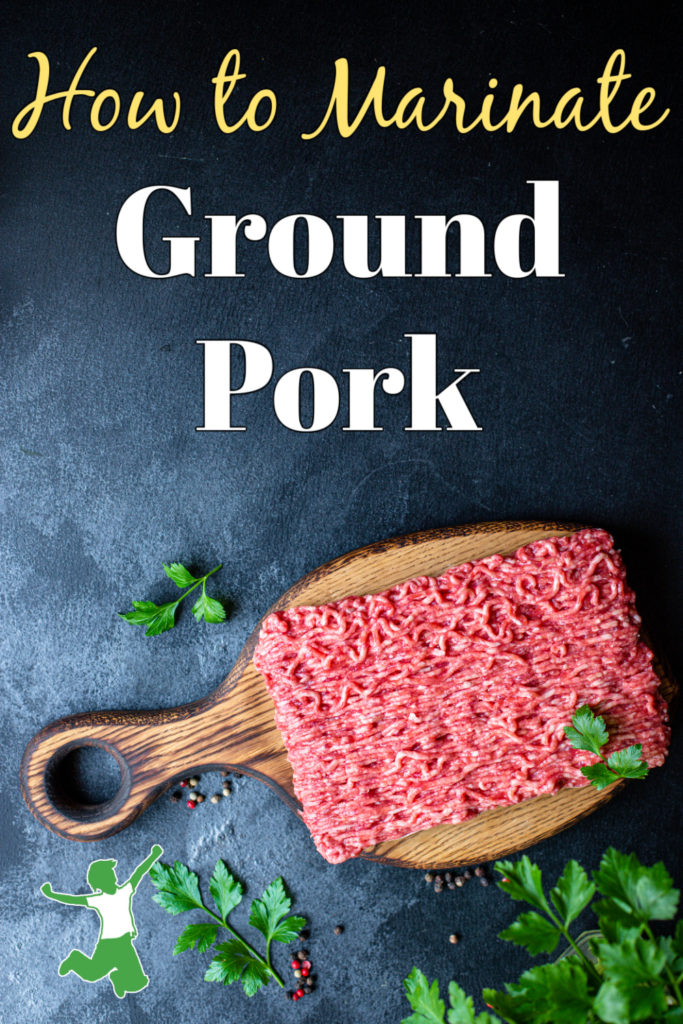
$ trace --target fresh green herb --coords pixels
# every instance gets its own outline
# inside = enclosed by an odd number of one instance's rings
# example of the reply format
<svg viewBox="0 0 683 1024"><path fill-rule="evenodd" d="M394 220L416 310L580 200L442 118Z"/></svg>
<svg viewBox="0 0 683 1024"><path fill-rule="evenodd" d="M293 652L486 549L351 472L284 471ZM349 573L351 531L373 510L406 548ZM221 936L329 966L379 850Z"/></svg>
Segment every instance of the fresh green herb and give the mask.
<svg viewBox="0 0 683 1024"><path fill-rule="evenodd" d="M246 995L251 996L273 978L281 987L285 985L271 964L271 945L273 941L289 944L306 924L306 918L288 915L292 902L279 876L266 889L260 898L252 901L249 923L264 936L266 944L265 955L259 954L228 922L229 915L241 902L244 888L231 873L223 861L218 860L208 887L218 913L208 909L202 898L197 874L178 861L171 866L157 862L150 871L150 877L157 890L153 899L168 912L175 915L190 910L202 910L210 921L188 924L178 937L173 952L177 954L196 947L199 952L205 952L215 944L215 954L204 975L204 980L229 984L240 979ZM232 937L226 941L216 943L220 927L226 929Z"/></svg>
<svg viewBox="0 0 683 1024"><path fill-rule="evenodd" d="M445 1019L450 1024L493 1024L497 1019L485 1012L474 1016L473 1001L455 982L450 982L448 991L450 1006L447 1017L444 1019L445 1003L439 996L438 982L434 980L430 986L425 976L418 968L414 967L409 976L403 981L407 997L414 1012L403 1020L402 1024L444 1024Z"/></svg>
<svg viewBox="0 0 683 1024"><path fill-rule="evenodd" d="M546 897L540 869L525 856L516 862L500 861L494 867L504 877L496 884L513 899L529 903L534 909L519 916L499 937L526 948L532 954L553 952L562 938L572 948L569 956L525 970L517 983L505 985L505 991L483 990L483 1001L499 1016L486 1012L475 1014L473 1001L456 982L449 983L449 1008L447 1012L436 980L430 984L422 972L415 967L403 983L413 1012L402 1024L531 1024L630 1024L637 1021L683 1023L683 921L678 921L673 935L655 937L650 922L675 919L680 896L662 862L650 867L642 865L635 854L625 855L611 848L606 851L591 881L577 861L569 861L557 882ZM568 928L589 905L598 917L599 934L589 942L595 963L581 951ZM591 904L596 891L602 898Z"/></svg>
<svg viewBox="0 0 683 1024"><path fill-rule="evenodd" d="M177 600L160 605L150 601L132 601L133 611L119 614L121 618L133 624L146 625L145 636L154 636L171 629L175 624L175 612L182 599L201 585L201 592L192 609L193 615L198 622L220 623L226 619L225 609L221 603L206 594L206 580L221 568L221 563L202 577L194 577L184 565L175 562L170 565L163 564L164 570L169 578L181 589L188 588Z"/></svg>
<svg viewBox="0 0 683 1024"><path fill-rule="evenodd" d="M572 718L572 725L564 727L565 735L573 747L580 750L586 750L600 757L599 761L592 765L582 767L581 772L599 791L619 779L634 778L644 778L648 773L648 763L642 759L642 744L637 744L614 752L606 759L601 756L602 747L609 741L609 734L603 718L595 715L589 706L585 705L578 709Z"/></svg>

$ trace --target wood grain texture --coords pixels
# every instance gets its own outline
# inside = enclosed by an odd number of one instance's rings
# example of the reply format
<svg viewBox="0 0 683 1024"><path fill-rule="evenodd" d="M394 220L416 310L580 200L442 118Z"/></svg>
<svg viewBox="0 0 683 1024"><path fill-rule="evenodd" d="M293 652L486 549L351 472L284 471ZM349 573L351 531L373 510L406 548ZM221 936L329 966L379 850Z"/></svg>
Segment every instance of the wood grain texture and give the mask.
<svg viewBox="0 0 683 1024"><path fill-rule="evenodd" d="M228 676L214 692L202 699L173 709L142 711L101 711L65 717L45 727L28 744L21 765L21 788L30 810L46 827L71 840L99 840L126 827L169 786L199 770L233 769L258 778L274 789L295 813L301 813L292 789L292 774L280 734L275 726L273 702L251 659L260 629L260 621ZM312 605L384 589L417 575L438 575L451 565L496 553L509 554L533 540L575 532L577 525L535 521L531 522L484 523L427 531L376 543L341 556L304 577L281 596L268 612L298 605ZM394 841L384 842L363 854L366 858L408 867L438 868L489 860L516 852L573 824L610 799L616 785L600 792L589 786L529 800L515 806L490 810L460 825L442 825ZM113 799L97 806L78 803L57 786L59 763L72 749L86 745L100 746L115 757L121 772L121 786ZM664 696L669 702L677 690L668 673L656 662Z"/></svg>

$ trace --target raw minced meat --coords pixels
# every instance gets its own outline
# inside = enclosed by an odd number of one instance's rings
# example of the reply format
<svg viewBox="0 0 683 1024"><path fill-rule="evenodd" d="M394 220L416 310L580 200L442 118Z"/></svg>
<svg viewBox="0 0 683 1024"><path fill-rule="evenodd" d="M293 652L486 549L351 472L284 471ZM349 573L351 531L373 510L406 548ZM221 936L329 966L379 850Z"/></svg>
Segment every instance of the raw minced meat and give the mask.
<svg viewBox="0 0 683 1024"><path fill-rule="evenodd" d="M579 767L596 759L571 747L563 733L577 707L586 704L605 718L611 737L606 752L639 742L650 767L663 764L667 748L666 705L659 693L650 650L638 638L640 621L620 556L607 532L590 528L568 536L535 541L507 557L497 555L457 565L437 578L418 577L377 594L275 612L265 619L253 659L274 699L277 721L293 768L295 792L302 805L304 819L321 854L330 862L342 861L383 840L394 839L436 824L461 822L489 808L512 804L565 787L587 785Z"/></svg>

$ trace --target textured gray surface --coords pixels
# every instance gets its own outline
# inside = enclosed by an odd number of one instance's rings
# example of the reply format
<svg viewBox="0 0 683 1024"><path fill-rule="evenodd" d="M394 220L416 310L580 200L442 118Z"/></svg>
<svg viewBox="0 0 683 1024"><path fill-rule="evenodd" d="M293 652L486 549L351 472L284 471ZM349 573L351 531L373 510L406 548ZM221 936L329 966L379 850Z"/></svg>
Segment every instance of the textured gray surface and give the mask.
<svg viewBox="0 0 683 1024"><path fill-rule="evenodd" d="M649 136L557 133L455 139L448 128L425 137L368 129L346 143L330 136L307 148L294 131L322 107L333 59L343 52L368 76L380 61L395 69L397 94L419 81L433 88L452 70L473 94L489 72L537 83L554 95L578 80L592 82L615 45L626 45L638 82L672 92L671 4L653 26L639 5L609 4L577 17L570 5L506 4L505 15L477 4L429 5L414 25L393 14L375 20L264 3L256 10L202 3L156 6L117 15L100 5L14 5L2 43L0 123L7 152L2 219L6 253L2 319L2 625L0 656L5 711L0 751L1 939L5 956L0 1015L4 1024L118 1021L201 1024L301 1020L339 1024L391 1024L403 1016L401 981L415 962L443 982L454 975L473 993L516 977L528 960L494 938L515 911L493 885L434 895L418 874L358 861L333 868L320 860L303 826L270 791L252 779L238 779L231 799L190 812L162 798L123 834L93 845L72 844L44 830L23 806L17 782L20 753L37 729L60 715L99 707L168 707L204 694L220 683L264 609L303 573L354 547L403 532L472 520L535 517L587 522L613 529L652 631L680 677L681 529L680 303L676 286L678 197L668 169L677 134L673 119ZM125 270L114 247L113 226L122 200L137 188L162 180L194 188L196 234L205 230L204 213L257 211L272 220L300 209L323 214L475 210L492 221L527 203L526 179L559 177L562 191L561 281L350 280L337 263L320 279L294 282L275 275L258 252L245 254L246 279L145 281ZM320 981L316 994L293 1007L273 986L248 1002L239 990L201 982L206 955L170 956L180 924L153 904L148 880L135 898L139 952L151 978L148 990L118 1003L107 984L57 978L57 964L73 945L89 951L97 937L94 914L49 903L37 891L43 881L65 891L83 891L89 860L112 855L125 875L156 842L207 877L222 856L255 894L282 873L312 928L309 946ZM294 435L274 422L269 390L240 407L250 429L230 436L194 432L202 421L201 356L195 338L248 337L270 346L279 369L320 365L341 377L342 366L406 366L405 331L437 331L445 384L453 365L482 368L468 395L482 432L407 434L405 398L381 401L383 433ZM183 90L189 117L172 137L118 131L95 137L80 114L67 135L54 114L24 143L10 138L9 124L35 82L26 54L42 47L65 78L92 44L101 47L92 79L97 88ZM608 843L667 863L680 879L680 740L676 732L669 763L584 822L532 851L551 880L571 855L594 868ZM233 607L225 626L196 625L186 609L175 631L151 641L116 617L135 598L167 598L160 563L175 559L205 570L224 562L214 587ZM284 118L263 136L220 138L210 123L207 83L225 50L239 44L259 87L274 80ZM161 210L150 234L186 226L161 221ZM463 935L457 948L446 940L454 929Z"/></svg>

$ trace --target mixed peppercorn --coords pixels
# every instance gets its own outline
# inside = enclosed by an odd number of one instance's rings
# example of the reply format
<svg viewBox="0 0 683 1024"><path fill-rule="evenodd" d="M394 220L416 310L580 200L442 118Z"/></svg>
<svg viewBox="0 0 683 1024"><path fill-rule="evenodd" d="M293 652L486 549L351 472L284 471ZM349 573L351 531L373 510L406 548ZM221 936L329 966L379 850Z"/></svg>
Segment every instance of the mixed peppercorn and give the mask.
<svg viewBox="0 0 683 1024"><path fill-rule="evenodd" d="M485 866L477 865L472 868L467 868L460 873L453 870L442 872L427 871L424 876L425 883L432 884L435 892L439 893L446 889L453 890L463 887L467 881L476 878L483 887L487 887L491 883Z"/></svg>
<svg viewBox="0 0 683 1024"><path fill-rule="evenodd" d="M315 981L314 977L311 973L312 967L312 963L309 958L309 954L307 949L301 948L290 962L294 977L297 981L298 987L293 991L286 991L286 996L293 1001L296 1001L305 995L311 993L315 987ZM302 931L298 936L300 941L305 941L308 937L308 931Z"/></svg>
<svg viewBox="0 0 683 1024"><path fill-rule="evenodd" d="M188 808L192 810L199 804L203 803L206 798L204 794L197 789L200 782L200 776L197 775L180 780L179 785L181 789L189 789L185 802ZM211 795L209 799L212 804L218 804L224 797L228 797L231 793L231 786L228 778L229 772L225 771L220 772L222 781L221 788L221 792L216 792ZM183 796L179 790L173 790L170 796L171 803L179 803ZM234 772L235 777L240 773Z"/></svg>
<svg viewBox="0 0 683 1024"><path fill-rule="evenodd" d="M295 954L290 964L297 987L293 990L285 989L285 997L295 1002L314 991L316 987L316 979L312 972L313 966L308 949L302 947ZM299 941L304 942L308 940L310 934L308 930L302 930L298 936ZM333 930L335 935L341 935L344 929L342 925L336 925Z"/></svg>
<svg viewBox="0 0 683 1024"><path fill-rule="evenodd" d="M425 883L432 885L435 893L442 893L444 889L453 890L461 888L469 881L474 879L478 880L481 886L486 888L491 883L487 868L483 864L463 869L459 872L454 869L445 871L427 871L424 876ZM448 938L449 942L454 945L460 941L460 935L456 933L451 933Z"/></svg>

